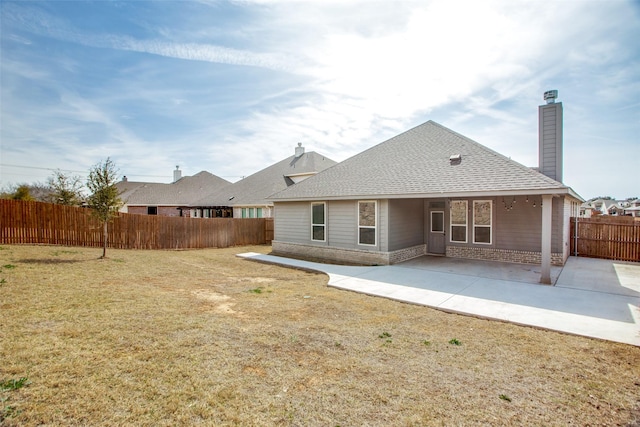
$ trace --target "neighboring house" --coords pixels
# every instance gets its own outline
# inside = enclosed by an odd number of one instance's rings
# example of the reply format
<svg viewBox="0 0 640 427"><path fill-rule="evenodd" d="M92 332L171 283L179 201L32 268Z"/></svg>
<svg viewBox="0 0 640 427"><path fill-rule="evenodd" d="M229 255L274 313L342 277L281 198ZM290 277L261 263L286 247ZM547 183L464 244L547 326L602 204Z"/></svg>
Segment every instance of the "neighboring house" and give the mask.
<svg viewBox="0 0 640 427"><path fill-rule="evenodd" d="M267 218L273 216L273 203L265 199L270 195L283 190L289 186L300 182L336 164L336 162L316 152L310 152L306 153L304 148L300 142L295 149L296 154L230 185L211 192L207 195L193 202L190 207L192 214L201 216L211 212L223 210L227 212L232 212L232 216L238 218Z"/></svg>
<svg viewBox="0 0 640 427"><path fill-rule="evenodd" d="M587 201L581 204L579 210L579 216L582 218L590 218L594 216L594 212L597 211L592 205L591 203Z"/></svg>
<svg viewBox="0 0 640 427"><path fill-rule="evenodd" d="M621 202L611 199L606 199L598 198L586 202L582 205L585 207L585 217L590 217L597 215L609 215L614 216L623 215L624 208L622 207ZM591 216L586 216L586 210L588 206L591 211ZM582 206L581 209L582 212Z"/></svg>
<svg viewBox="0 0 640 427"><path fill-rule="evenodd" d="M602 207L603 208L602 213L604 215L618 216L620 214L622 210L619 204L616 200L603 200Z"/></svg>
<svg viewBox="0 0 640 427"><path fill-rule="evenodd" d="M177 167L174 173L174 182L169 184L161 183L137 182L128 181L126 177L115 185L120 190L120 197L124 203L121 212L136 214L158 215L165 216L190 216L191 212L189 206L193 202L214 189L219 189L231 185L231 183L206 171L202 171L192 176L183 177Z"/></svg>
<svg viewBox="0 0 640 427"><path fill-rule="evenodd" d="M550 283L550 265L564 265L569 255L570 216L577 216L579 206L583 201L572 189L562 183L562 104L552 100L540 107L539 172L518 163L433 121L429 121L367 150L269 198L274 202L275 211L273 252L278 254L310 257L336 261L370 264L391 264L427 254L455 257L541 264L541 283Z"/></svg>
<svg viewBox="0 0 640 427"><path fill-rule="evenodd" d="M624 208L624 214L627 215L635 217L640 217L640 199L630 200L628 206Z"/></svg>

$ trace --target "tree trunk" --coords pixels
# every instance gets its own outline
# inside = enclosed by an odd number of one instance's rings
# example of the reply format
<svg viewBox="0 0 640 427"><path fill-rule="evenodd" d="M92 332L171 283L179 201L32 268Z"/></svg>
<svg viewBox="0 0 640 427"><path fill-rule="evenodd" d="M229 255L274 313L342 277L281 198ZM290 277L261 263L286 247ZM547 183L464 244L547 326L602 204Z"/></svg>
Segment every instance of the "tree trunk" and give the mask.
<svg viewBox="0 0 640 427"><path fill-rule="evenodd" d="M108 235L108 231L107 227L108 225L107 221L104 221L103 226L103 253L101 258L106 258L107 241Z"/></svg>

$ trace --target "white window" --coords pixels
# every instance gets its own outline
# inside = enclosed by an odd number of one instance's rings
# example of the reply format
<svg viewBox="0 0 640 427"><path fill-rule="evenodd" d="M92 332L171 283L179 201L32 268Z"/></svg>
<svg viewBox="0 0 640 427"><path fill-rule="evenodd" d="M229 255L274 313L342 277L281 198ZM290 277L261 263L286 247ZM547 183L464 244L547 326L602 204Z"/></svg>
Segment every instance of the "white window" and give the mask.
<svg viewBox="0 0 640 427"><path fill-rule="evenodd" d="M473 202L473 243L482 244L492 244L492 202L489 200L479 200Z"/></svg>
<svg viewBox="0 0 640 427"><path fill-rule="evenodd" d="M358 204L358 243L361 245L376 245L376 201L360 201Z"/></svg>
<svg viewBox="0 0 640 427"><path fill-rule="evenodd" d="M468 202L465 200L455 200L450 202L450 238L451 242L467 243L467 216Z"/></svg>
<svg viewBox="0 0 640 427"><path fill-rule="evenodd" d="M326 241L326 205L323 201L319 203L311 203L311 239L314 241Z"/></svg>
<svg viewBox="0 0 640 427"><path fill-rule="evenodd" d="M263 208L256 208L257 214L256 212L256 217L259 218L263 218Z"/></svg>

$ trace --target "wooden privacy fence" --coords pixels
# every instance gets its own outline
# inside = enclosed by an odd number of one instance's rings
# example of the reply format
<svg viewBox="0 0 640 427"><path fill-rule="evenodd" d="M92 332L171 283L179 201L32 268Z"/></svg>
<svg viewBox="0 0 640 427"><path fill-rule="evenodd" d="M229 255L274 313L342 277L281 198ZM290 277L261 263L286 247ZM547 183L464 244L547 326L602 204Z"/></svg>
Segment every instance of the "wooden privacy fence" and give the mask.
<svg viewBox="0 0 640 427"><path fill-rule="evenodd" d="M175 249L224 247L270 243L273 238L273 220L266 218L239 219L235 218L194 218L141 215L121 213L109 223L107 244L109 248L128 249ZM102 224L91 215L90 209L58 205L39 202L30 202L0 199L0 243L9 244L51 244L56 245L101 247L103 235Z"/></svg>
<svg viewBox="0 0 640 427"><path fill-rule="evenodd" d="M571 217L571 255L619 260L640 262L640 218L626 217L613 217L583 218Z"/></svg>

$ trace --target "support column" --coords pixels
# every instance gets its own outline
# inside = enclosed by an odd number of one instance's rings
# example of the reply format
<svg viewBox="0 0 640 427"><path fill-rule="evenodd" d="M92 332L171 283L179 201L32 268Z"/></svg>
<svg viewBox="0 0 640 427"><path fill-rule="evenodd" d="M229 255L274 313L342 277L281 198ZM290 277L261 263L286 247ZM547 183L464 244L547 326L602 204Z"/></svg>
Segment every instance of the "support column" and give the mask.
<svg viewBox="0 0 640 427"><path fill-rule="evenodd" d="M551 278L550 274L551 266L552 217L552 195L542 195L542 216L541 239L541 274L540 283L545 284L551 284Z"/></svg>

